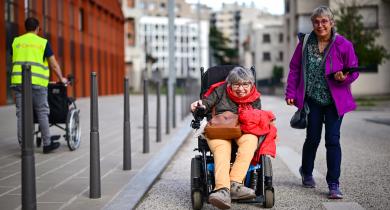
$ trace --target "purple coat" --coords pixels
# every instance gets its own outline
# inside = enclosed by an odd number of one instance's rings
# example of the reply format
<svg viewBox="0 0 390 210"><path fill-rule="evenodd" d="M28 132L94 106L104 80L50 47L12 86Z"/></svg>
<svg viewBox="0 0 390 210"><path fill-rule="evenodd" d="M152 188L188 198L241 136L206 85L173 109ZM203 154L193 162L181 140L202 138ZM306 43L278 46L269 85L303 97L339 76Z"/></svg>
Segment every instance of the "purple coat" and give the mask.
<svg viewBox="0 0 390 210"><path fill-rule="evenodd" d="M334 42L331 42L331 46L329 46L329 52L326 57L325 66L325 77L339 116L343 116L346 113L355 109L356 109L356 104L353 98L350 85L354 81L358 78L359 74L358 72L350 73L344 81L340 82L333 79L329 79L328 75L346 68L357 67L358 65L358 61L352 43L342 36L336 33ZM295 99L295 105L299 110L303 108L305 93L305 86L302 62L302 49L303 41L300 41L297 46L290 62L290 70L288 75L287 84L285 95L286 99Z"/></svg>

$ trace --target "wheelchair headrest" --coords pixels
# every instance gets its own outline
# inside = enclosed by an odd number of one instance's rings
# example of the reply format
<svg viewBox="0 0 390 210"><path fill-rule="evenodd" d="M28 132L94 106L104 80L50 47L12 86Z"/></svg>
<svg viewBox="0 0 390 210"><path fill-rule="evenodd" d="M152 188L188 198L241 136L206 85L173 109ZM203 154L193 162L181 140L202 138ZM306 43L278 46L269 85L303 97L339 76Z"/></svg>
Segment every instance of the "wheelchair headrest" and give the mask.
<svg viewBox="0 0 390 210"><path fill-rule="evenodd" d="M203 94L208 90L211 85L225 80L231 70L235 67L243 67L240 65L219 65L208 68L206 72L201 75L201 87L200 98L202 98ZM254 67L251 68L255 77L256 79Z"/></svg>

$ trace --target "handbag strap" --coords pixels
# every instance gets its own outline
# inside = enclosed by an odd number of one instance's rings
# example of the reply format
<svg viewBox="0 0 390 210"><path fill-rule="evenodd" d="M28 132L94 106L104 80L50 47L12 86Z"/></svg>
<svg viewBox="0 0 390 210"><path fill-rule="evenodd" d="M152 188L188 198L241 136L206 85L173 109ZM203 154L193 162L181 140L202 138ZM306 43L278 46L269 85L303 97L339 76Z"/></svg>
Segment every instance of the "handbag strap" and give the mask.
<svg viewBox="0 0 390 210"><path fill-rule="evenodd" d="M302 60L301 60L303 65L305 65L302 68L303 73L304 87L304 94L306 91L306 75L305 68L306 64L305 63L306 61L304 57L304 53L307 43L308 39L310 35L311 34L305 34L303 41L302 52Z"/></svg>
<svg viewBox="0 0 390 210"><path fill-rule="evenodd" d="M303 41L302 52L302 58L304 53L305 47L306 45L310 34L305 34Z"/></svg>

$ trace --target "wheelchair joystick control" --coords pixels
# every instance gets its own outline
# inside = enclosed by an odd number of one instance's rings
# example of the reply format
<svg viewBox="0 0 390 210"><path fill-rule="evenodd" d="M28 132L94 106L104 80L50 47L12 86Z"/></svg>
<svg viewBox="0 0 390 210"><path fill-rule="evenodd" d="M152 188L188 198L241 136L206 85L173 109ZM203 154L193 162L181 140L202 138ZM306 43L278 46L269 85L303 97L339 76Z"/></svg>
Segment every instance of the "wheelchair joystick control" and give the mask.
<svg viewBox="0 0 390 210"><path fill-rule="evenodd" d="M200 123L203 119L205 116L205 108L201 106L198 106L193 113L194 118L191 123L191 127L194 129L199 129L200 127Z"/></svg>

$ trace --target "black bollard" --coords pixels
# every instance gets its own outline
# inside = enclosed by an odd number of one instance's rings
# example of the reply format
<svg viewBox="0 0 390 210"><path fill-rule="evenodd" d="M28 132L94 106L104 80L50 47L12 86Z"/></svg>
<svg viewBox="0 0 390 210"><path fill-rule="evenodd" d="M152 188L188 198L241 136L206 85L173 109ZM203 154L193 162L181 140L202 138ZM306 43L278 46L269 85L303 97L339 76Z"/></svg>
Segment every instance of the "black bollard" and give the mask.
<svg viewBox="0 0 390 210"><path fill-rule="evenodd" d="M169 108L170 104L169 99L169 95L168 91L169 92L168 88L169 84L168 85L168 81L167 79L166 91L167 89L166 98L166 134L169 134L170 132L170 117Z"/></svg>
<svg viewBox="0 0 390 210"><path fill-rule="evenodd" d="M173 87L173 96L172 109L173 111L172 116L172 120L173 128L176 128L176 84L174 84Z"/></svg>
<svg viewBox="0 0 390 210"><path fill-rule="evenodd" d="M125 77L124 82L124 119L123 146L123 170L131 170L131 135L130 124L129 97L129 79Z"/></svg>
<svg viewBox="0 0 390 210"><path fill-rule="evenodd" d="M22 170L22 209L25 210L36 209L36 192L35 169L35 164L33 142L33 113L32 98L31 75L31 65L22 65Z"/></svg>
<svg viewBox="0 0 390 210"><path fill-rule="evenodd" d="M90 198L101 198L100 167L99 141L98 111L98 96L97 77L96 72L92 72L91 75L91 100L90 98L91 103L90 108L91 106L90 129L91 127L90 136Z"/></svg>
<svg viewBox="0 0 390 210"><path fill-rule="evenodd" d="M161 108L161 82L159 78L156 83L157 105L156 115L157 113L156 120L156 142L161 142Z"/></svg>
<svg viewBox="0 0 390 210"><path fill-rule="evenodd" d="M146 71L144 71L143 87L144 97L144 102L143 121L143 153L149 153L149 126L148 107L148 81L146 73Z"/></svg>

